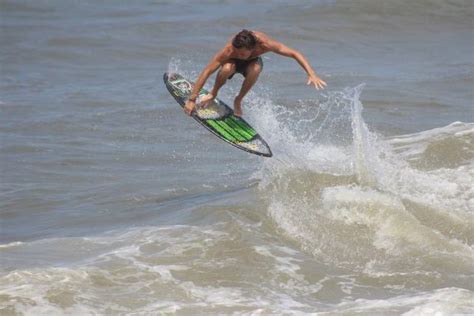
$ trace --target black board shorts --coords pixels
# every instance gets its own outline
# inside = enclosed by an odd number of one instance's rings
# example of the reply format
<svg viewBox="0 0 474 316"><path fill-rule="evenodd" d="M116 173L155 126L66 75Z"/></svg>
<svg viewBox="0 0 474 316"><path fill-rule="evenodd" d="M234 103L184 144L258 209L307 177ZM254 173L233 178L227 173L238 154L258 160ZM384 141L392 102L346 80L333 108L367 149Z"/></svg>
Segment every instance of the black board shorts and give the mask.
<svg viewBox="0 0 474 316"><path fill-rule="evenodd" d="M233 59L232 60L235 64L236 65L236 69L235 73L230 76L228 79L232 79L232 78L236 72L242 74L245 78L247 74L246 75L247 66L253 62L256 61L261 67L263 70L263 61L261 57L259 56L260 57L253 58L249 60Z"/></svg>

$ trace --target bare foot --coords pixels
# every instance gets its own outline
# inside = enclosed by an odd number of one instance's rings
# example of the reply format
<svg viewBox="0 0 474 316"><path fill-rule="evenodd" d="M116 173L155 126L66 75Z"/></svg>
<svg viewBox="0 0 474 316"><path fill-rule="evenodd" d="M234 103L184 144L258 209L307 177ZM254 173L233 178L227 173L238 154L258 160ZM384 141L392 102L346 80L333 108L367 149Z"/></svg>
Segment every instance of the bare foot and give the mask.
<svg viewBox="0 0 474 316"><path fill-rule="evenodd" d="M238 117L240 117L242 116L241 101L240 99L236 98L234 101L234 115Z"/></svg>
<svg viewBox="0 0 474 316"><path fill-rule="evenodd" d="M204 96L200 99L200 103L199 104L201 108L205 108L214 100L215 96L212 94L210 93Z"/></svg>

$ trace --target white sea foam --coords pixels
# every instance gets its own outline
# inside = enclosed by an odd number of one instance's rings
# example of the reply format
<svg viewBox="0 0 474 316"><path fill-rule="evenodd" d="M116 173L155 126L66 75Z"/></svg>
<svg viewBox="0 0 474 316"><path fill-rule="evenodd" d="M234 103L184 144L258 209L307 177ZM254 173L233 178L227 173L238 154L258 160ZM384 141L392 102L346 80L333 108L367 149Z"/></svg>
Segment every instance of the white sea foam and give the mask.
<svg viewBox="0 0 474 316"><path fill-rule="evenodd" d="M395 312L406 316L419 315L450 315L459 314L467 315L474 313L474 306L472 300L473 292L464 289L454 288L444 288L441 289L419 294L397 296L387 299L359 299L338 304L329 312L316 313L316 315L337 314L382 314Z"/></svg>
<svg viewBox="0 0 474 316"><path fill-rule="evenodd" d="M466 141L471 143L474 137L474 123L465 123L457 121L446 126L411 134L401 135L390 137L387 140L395 149L398 153L403 155L406 159L417 159L426 149L431 143L454 137L461 138L466 137Z"/></svg>
<svg viewBox="0 0 474 316"><path fill-rule="evenodd" d="M306 112L305 121L325 124L324 138L329 134L339 135L339 146L330 147L318 140L319 129L291 128L279 114L283 113L288 117L288 109L281 110L278 106L264 104L258 115L253 117L259 127L270 136L270 141L283 142L273 160L265 162L255 176L261 178L259 188L268 200L269 213L277 224L292 238L298 240L302 248L330 263L363 271L371 258L385 265L384 273L391 270L397 262L416 257L430 267L435 261L440 269L470 271L470 261L474 254L470 242L474 241L471 228L473 191L474 174L463 166L448 170L441 168L430 170L418 169L410 165L406 156L397 153L396 148L402 141L385 140L369 129L362 117L363 110L360 95L363 85L331 94L322 103L327 114ZM454 123L440 130L450 135L468 135L469 125L461 123ZM426 142L433 133L425 133L429 135L400 137L406 146L411 142ZM349 125L350 135L345 135L338 130L347 130ZM457 261L445 260L448 256L454 256ZM419 269L415 266L407 265L406 269ZM449 221L439 223L435 218ZM358 246L351 247L355 240ZM415 151L407 150L412 156ZM324 120L318 121L323 116Z"/></svg>
<svg viewBox="0 0 474 316"><path fill-rule="evenodd" d="M81 314L170 312L196 310L228 309L254 311L263 308L264 312L308 310L312 307L300 299L310 297L322 288L322 284L310 284L299 272L301 260L294 258L299 252L284 246L274 246L247 245L246 237L241 239L242 233L251 236L256 226L236 220L236 225L221 223L203 227L178 225L159 227L145 227L130 229L124 232L117 231L98 236L85 238L74 237L49 239L25 244L27 251L54 245L64 251L63 258L72 250L77 257L84 256L89 258L66 267L58 268L51 267L19 269L0 275L0 292L6 300L0 301L1 308L30 315L47 313L55 315L62 313ZM246 256L255 257L260 267L249 266L239 251L245 252ZM249 267L259 270L262 275L247 275ZM65 244L75 244L75 249L60 247ZM92 249L101 253L91 256L86 254ZM241 277L233 282L235 272ZM235 244L230 249L224 245ZM140 306L135 305L139 296Z"/></svg>

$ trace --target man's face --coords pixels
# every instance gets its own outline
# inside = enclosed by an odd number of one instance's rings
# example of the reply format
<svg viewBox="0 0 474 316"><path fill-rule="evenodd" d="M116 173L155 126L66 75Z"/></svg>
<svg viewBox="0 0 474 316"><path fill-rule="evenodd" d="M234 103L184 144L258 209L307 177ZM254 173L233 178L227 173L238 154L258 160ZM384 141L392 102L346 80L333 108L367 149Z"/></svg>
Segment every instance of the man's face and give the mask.
<svg viewBox="0 0 474 316"><path fill-rule="evenodd" d="M237 54L237 58L240 59L245 59L249 58L252 52L252 51L245 48L240 48L236 49Z"/></svg>

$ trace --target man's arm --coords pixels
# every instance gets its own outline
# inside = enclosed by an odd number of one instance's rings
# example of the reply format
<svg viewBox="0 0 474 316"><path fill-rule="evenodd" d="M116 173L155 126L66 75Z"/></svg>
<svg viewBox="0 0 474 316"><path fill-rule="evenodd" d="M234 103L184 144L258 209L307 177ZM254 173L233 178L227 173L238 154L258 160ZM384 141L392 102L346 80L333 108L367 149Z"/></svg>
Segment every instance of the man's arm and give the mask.
<svg viewBox="0 0 474 316"><path fill-rule="evenodd" d="M204 69L199 76L189 97L185 105L184 111L189 115L190 115L195 106L195 103L201 89L204 85L208 78L221 66L222 62L221 63L222 57L222 52L215 55Z"/></svg>
<svg viewBox="0 0 474 316"><path fill-rule="evenodd" d="M278 54L295 59L301 66L305 70L308 75L308 80L307 85L313 83L317 90L322 89L328 84L321 79L316 74L304 56L300 52L285 45L277 41L270 39L268 39L267 43L269 50Z"/></svg>

